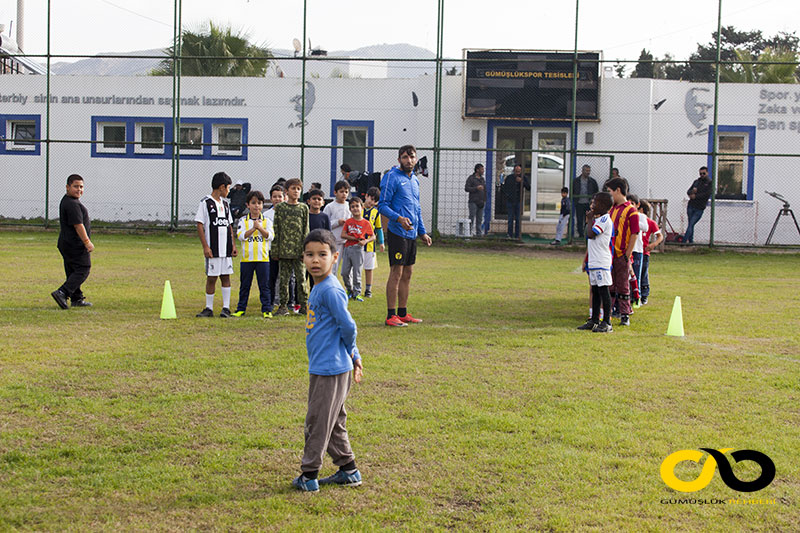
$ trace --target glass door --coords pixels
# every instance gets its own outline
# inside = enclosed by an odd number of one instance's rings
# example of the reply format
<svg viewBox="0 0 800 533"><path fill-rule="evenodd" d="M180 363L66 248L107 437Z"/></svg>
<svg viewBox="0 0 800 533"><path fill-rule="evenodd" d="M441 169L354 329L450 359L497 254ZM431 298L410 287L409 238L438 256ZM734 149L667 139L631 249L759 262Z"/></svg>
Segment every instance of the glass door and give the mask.
<svg viewBox="0 0 800 533"><path fill-rule="evenodd" d="M534 131L533 135L536 142L537 151L533 155L536 159L536 174L531 174L531 197L535 204L531 203L528 209L532 214L530 219L556 219L559 215L561 196L560 192L564 184L564 178L567 144L567 131Z"/></svg>
<svg viewBox="0 0 800 533"><path fill-rule="evenodd" d="M509 176L513 176L515 164L521 165L524 174L530 177L532 142L533 144L532 132L530 128L498 128L495 146L497 150L494 154L494 174L493 178L495 204L494 208L495 218L500 219L507 219L507 208L505 196L501 190L502 184ZM524 190L525 195L523 199L522 204L524 210L521 216L522 221L530 217L530 191Z"/></svg>

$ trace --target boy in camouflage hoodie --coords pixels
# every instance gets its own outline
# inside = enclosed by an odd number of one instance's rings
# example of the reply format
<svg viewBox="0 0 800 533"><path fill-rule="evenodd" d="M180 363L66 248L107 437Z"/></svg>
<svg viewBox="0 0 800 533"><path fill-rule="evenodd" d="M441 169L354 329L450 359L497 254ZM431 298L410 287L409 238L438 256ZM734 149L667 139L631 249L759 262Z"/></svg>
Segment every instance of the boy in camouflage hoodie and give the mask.
<svg viewBox="0 0 800 533"><path fill-rule="evenodd" d="M303 262L303 242L309 231L309 210L307 204L298 202L302 192L302 182L295 177L286 181L285 185L287 200L275 206L274 225L275 238L272 244L280 263L280 300L281 304L276 313L278 315L288 315L289 311L285 303L289 301L289 282L292 272L294 272L297 289L297 300L300 306L299 314L305 316L307 312L306 306L308 295L308 291L305 281L305 268Z"/></svg>

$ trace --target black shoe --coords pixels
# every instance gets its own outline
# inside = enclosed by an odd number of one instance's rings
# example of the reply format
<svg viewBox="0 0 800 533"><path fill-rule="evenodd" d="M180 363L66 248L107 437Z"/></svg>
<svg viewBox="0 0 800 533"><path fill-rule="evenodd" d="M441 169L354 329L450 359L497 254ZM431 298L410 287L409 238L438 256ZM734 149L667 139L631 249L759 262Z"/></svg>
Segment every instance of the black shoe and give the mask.
<svg viewBox="0 0 800 533"><path fill-rule="evenodd" d="M648 303L648 297L647 299L646 297L641 299L641 305L647 305Z"/></svg>
<svg viewBox="0 0 800 533"><path fill-rule="evenodd" d="M51 295L61 309L68 309L67 297L59 288L51 293Z"/></svg>
<svg viewBox="0 0 800 533"><path fill-rule="evenodd" d="M603 321L602 322L596 325L592 331L596 333L608 333L613 332L613 330L612 326L609 322Z"/></svg>
<svg viewBox="0 0 800 533"><path fill-rule="evenodd" d="M630 319L628 315L621 315L620 324L620 326L629 326L630 324Z"/></svg>
<svg viewBox="0 0 800 533"><path fill-rule="evenodd" d="M91 307L92 303L87 301L85 298L81 298L76 300L72 300L71 305L73 307Z"/></svg>
<svg viewBox="0 0 800 533"><path fill-rule="evenodd" d="M550 242L550 245L560 245L561 241L559 240L554 240Z"/></svg>
<svg viewBox="0 0 800 533"><path fill-rule="evenodd" d="M592 332L593 328L598 324L590 319L586 323L582 325L577 327L578 330L588 330Z"/></svg>
<svg viewBox="0 0 800 533"><path fill-rule="evenodd" d="M219 317L222 318L230 318L232 315L230 309L226 307L223 307L220 313Z"/></svg>
<svg viewBox="0 0 800 533"><path fill-rule="evenodd" d="M214 315L213 310L209 308L204 308L201 312L196 315L196 317L213 317Z"/></svg>

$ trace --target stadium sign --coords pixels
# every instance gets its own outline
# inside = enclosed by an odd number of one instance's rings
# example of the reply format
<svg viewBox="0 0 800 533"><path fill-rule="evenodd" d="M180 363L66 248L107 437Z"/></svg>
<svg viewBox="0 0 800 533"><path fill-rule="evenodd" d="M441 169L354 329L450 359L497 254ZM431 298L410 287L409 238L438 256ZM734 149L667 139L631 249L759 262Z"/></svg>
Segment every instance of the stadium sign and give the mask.
<svg viewBox="0 0 800 533"><path fill-rule="evenodd" d="M571 119L573 111L573 52L465 50L466 72L464 79L464 118L477 118L557 120ZM581 120L598 120L599 80L599 52L578 52L576 119Z"/></svg>

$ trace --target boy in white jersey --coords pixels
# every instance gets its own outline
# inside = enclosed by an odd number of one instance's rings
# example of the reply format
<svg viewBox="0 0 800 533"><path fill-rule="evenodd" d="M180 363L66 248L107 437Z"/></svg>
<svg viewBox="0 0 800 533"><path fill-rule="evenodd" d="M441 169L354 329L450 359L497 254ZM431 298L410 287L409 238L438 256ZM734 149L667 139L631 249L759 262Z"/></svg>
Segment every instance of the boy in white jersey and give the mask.
<svg viewBox="0 0 800 533"><path fill-rule="evenodd" d="M206 298L205 308L196 317L213 317L213 303L217 277L221 281L223 301L223 307L220 314L221 319L231 317L230 306L230 297L231 289L230 276L233 272L233 263L232 258L237 255L233 231L230 207L226 200L232 181L230 177L222 171L212 177L212 193L201 200L196 216L197 230L204 254L207 279L205 292Z"/></svg>
<svg viewBox="0 0 800 533"><path fill-rule="evenodd" d="M587 219L585 235L587 236L587 253L582 269L588 273L592 294L592 317L584 324L576 329L604 333L611 332L611 304L610 287L612 283L612 254L610 246L610 242L613 230L613 224L608 213L613 204L613 200L609 192L598 192L593 197ZM603 322L599 320L601 301L603 308Z"/></svg>
<svg viewBox="0 0 800 533"><path fill-rule="evenodd" d="M270 269L269 260L270 244L274 237L272 221L262 213L264 197L260 191L251 191L245 199L250 214L239 219L237 230L237 236L241 242L242 253L240 267L240 280L239 299L236 312L232 315L239 318L245 314L249 298L250 290L254 274L256 275L258 283L262 318L272 318L272 300L270 288Z"/></svg>
<svg viewBox="0 0 800 533"><path fill-rule="evenodd" d="M346 181L342 180L335 183L334 188L334 201L325 206L323 211L329 218L331 231L334 235L337 247L338 258L333 267L334 276L338 275L340 270L340 265L344 256L344 249L345 239L341 237L342 228L346 222L351 216L347 199L350 193L350 184Z"/></svg>

